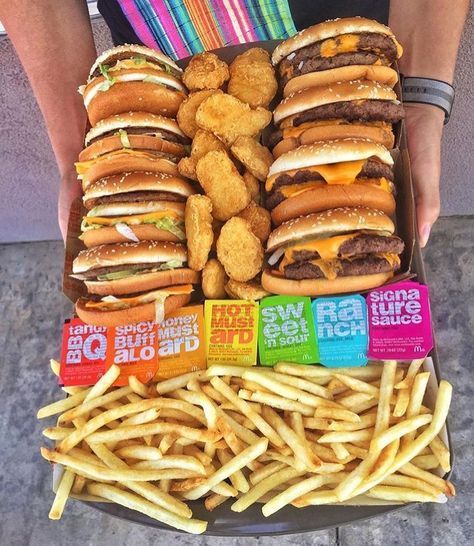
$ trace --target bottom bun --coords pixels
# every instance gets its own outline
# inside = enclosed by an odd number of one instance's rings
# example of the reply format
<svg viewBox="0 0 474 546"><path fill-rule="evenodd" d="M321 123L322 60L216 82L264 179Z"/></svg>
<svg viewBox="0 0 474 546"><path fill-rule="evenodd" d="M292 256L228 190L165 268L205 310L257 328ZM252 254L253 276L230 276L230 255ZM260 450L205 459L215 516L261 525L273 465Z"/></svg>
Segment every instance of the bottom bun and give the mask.
<svg viewBox="0 0 474 546"><path fill-rule="evenodd" d="M296 196L287 198L274 208L271 213L272 220L275 225L279 225L285 221L309 214L341 207L366 207L382 211L389 216L395 212L395 200L392 194L372 185L364 184L336 185L325 185L307 191Z"/></svg>
<svg viewBox="0 0 474 546"><path fill-rule="evenodd" d="M367 139L382 145L388 149L394 148L394 136L393 132L390 128L377 126L366 125L359 123L351 123L329 124L309 128L298 137L283 138L273 149L272 153L275 159L281 155L302 145L306 145L321 141L325 141L349 138L360 138Z"/></svg>
<svg viewBox="0 0 474 546"><path fill-rule="evenodd" d="M88 248L104 244L110 244L126 242L132 241L123 235L113 226L106 226L96 229L88 230L82 234L80 238ZM176 242L183 242L175 235L167 230L160 229L152 224L142 224L138 225L129 226L139 241L153 241Z"/></svg>
<svg viewBox="0 0 474 546"><path fill-rule="evenodd" d="M124 295L138 293L170 286L185 284L195 284L200 282L200 273L194 271L188 268L180 268L135 275L131 277L116 280L106 281L84 281L89 293L103 296L110 295Z"/></svg>
<svg viewBox="0 0 474 546"><path fill-rule="evenodd" d="M262 275L262 285L264 289L273 294L304 296L315 296L328 295L352 292L357 292L378 287L384 284L393 277L393 272L380 273L368 275L340 277L333 280L323 279L312 279L296 280L288 279L272 274L270 270L266 269Z"/></svg>
<svg viewBox="0 0 474 546"><path fill-rule="evenodd" d="M156 316L155 303L148 303L141 305L124 309L109 311L103 311L86 307L87 299L81 298L76 302L75 309L77 314L81 320L87 324L110 327L137 323L143 321L154 321ZM192 296L188 294L181 294L179 295L171 295L167 297L164 303L164 309L165 317L188 303Z"/></svg>

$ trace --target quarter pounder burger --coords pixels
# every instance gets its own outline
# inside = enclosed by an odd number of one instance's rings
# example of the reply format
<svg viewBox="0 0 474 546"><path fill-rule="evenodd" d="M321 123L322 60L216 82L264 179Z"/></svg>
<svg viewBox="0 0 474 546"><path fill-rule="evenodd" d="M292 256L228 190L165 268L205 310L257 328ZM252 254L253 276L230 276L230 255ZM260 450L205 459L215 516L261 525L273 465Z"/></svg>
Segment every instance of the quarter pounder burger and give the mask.
<svg viewBox="0 0 474 546"><path fill-rule="evenodd" d="M310 144L317 141L332 140L343 138L366 138L383 145L387 148L392 148L394 143L392 125L404 118L404 110L392 88L378 83L366 80L352 80L347 82L338 82L329 86L315 87L302 90L290 95L277 106L274 113L275 125L279 128L270 136L269 146L276 157L303 144Z"/></svg>
<svg viewBox="0 0 474 546"><path fill-rule="evenodd" d="M397 80L397 72L388 67L402 55L402 48L397 41L390 28L376 21L360 17L352 17L325 21L305 29L279 44L275 49L272 56L272 63L277 66L283 83L285 96L304 88L363 78L393 86Z"/></svg>
<svg viewBox="0 0 474 546"><path fill-rule="evenodd" d="M170 59L161 53L143 46L123 45L111 49L100 55L92 67L89 76L87 84L78 90L82 94L91 125L95 125L101 120L116 114L132 111L140 111L172 117L176 116L179 106L186 96L186 90L181 81L181 69Z"/></svg>
<svg viewBox="0 0 474 546"><path fill-rule="evenodd" d="M393 160L387 149L380 145L365 139L349 139L321 142L301 146L280 156L271 166L265 188L267 192L266 202L267 208L271 210L272 220L277 225L296 217L333 208L351 206L363 206L376 209L390 215L395 211L393 164Z"/></svg>
<svg viewBox="0 0 474 546"><path fill-rule="evenodd" d="M344 207L305 216L283 223L271 233L267 243L268 265L262 276L262 285L265 290L277 294L314 296L359 291L381 286L390 279L400 266L400 255L404 247L403 241L394 234L394 226L389 217L382 212L363 207Z"/></svg>

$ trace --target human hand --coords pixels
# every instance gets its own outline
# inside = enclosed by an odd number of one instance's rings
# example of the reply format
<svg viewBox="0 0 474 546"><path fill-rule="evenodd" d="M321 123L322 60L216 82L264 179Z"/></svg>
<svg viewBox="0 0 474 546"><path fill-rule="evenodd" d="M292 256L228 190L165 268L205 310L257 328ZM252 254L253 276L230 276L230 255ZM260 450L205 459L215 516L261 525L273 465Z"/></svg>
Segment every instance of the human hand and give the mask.
<svg viewBox="0 0 474 546"><path fill-rule="evenodd" d="M420 104L405 104L406 117L405 119L409 153L411 162L419 240L421 247L426 246L432 226L439 216L440 210L440 194L439 190L440 174L440 158L441 142L444 120L444 112L435 106Z"/></svg>
<svg viewBox="0 0 474 546"><path fill-rule="evenodd" d="M73 169L66 172L61 179L60 184L58 202L58 219L59 225L64 242L66 241L67 232L70 210L73 202L76 197L80 196L82 192L80 183L77 178L77 175L74 169Z"/></svg>

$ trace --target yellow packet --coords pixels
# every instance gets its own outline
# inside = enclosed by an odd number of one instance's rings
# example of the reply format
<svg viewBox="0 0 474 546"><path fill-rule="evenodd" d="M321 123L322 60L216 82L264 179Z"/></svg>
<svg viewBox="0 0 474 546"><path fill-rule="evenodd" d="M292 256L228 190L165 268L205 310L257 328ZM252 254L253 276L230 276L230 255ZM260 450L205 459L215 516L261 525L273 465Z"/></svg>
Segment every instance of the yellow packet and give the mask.
<svg viewBox="0 0 474 546"><path fill-rule="evenodd" d="M248 366L256 365L257 355L258 321L258 303L250 301L222 300L206 300L205 305L206 345L207 362L208 366L219 363Z"/></svg>

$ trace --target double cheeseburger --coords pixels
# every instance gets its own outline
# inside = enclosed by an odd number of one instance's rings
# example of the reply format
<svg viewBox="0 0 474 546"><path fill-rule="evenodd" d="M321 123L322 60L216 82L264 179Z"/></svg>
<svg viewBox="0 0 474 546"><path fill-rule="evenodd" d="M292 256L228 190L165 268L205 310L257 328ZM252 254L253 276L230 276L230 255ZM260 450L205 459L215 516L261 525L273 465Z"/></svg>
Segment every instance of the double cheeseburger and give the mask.
<svg viewBox="0 0 474 546"><path fill-rule="evenodd" d="M186 198L195 193L192 186L182 178L163 173L145 172L126 172L102 178L89 185L84 194L83 201L88 211L82 220L80 237L87 247L130 241L137 242L143 240L179 242L185 240L184 225L184 217Z"/></svg>
<svg viewBox="0 0 474 546"><path fill-rule="evenodd" d="M404 247L403 241L394 234L394 226L390 218L382 212L363 207L345 207L308 215L282 224L271 233L267 245L269 267L262 274L262 285L265 290L277 294L314 296L359 291L377 287L387 282L400 267L399 257Z"/></svg>
<svg viewBox="0 0 474 546"><path fill-rule="evenodd" d="M271 166L265 188L267 193L266 204L271 213L273 222L277 225L296 217L333 208L351 206L363 206L376 209L390 215L395 212L393 160L387 149L380 145L365 139L343 139L335 141L319 142L309 145L303 145L280 156Z"/></svg>
<svg viewBox="0 0 474 546"><path fill-rule="evenodd" d="M87 84L79 88L79 92L83 95L84 102L91 125L95 125L101 120L117 114L133 111L147 112L172 117L176 115L180 105L186 96L186 90L181 81L182 71L171 59L159 52L139 45L121 45L113 48L101 54L95 62L90 71Z"/></svg>
<svg viewBox="0 0 474 546"><path fill-rule="evenodd" d="M80 252L73 263L73 277L85 281L90 297L79 299L76 304L76 312L84 322L96 325L112 326L132 323L144 320L155 320L160 323L166 314L184 305L189 302L193 284L199 282L199 274L186 267L187 254L185 245L150 241L136 243L125 243L102 245Z"/></svg>
<svg viewBox="0 0 474 546"><path fill-rule="evenodd" d="M85 141L86 148L80 153L76 168L79 177L82 181L83 189L100 178L125 171L143 171L162 172L174 175L178 175L177 166L178 161L187 154L186 147L190 140L182 132L175 120L158 115L140 112L128 112L123 114L117 114L101 121L87 133Z"/></svg>
<svg viewBox="0 0 474 546"><path fill-rule="evenodd" d="M388 86L368 80L353 80L344 82L337 82L328 86L313 87L298 91L284 99L274 111L274 121L278 129L270 135L269 146L276 157L303 144L309 144L319 141L347 138L366 138L390 148L394 146L394 137L392 125L404 118L404 110L393 89Z"/></svg>
<svg viewBox="0 0 474 546"><path fill-rule="evenodd" d="M327 85L337 82L366 79L392 86L398 81L397 72L389 66L402 55L402 48L397 41L390 28L374 20L358 17L347 18L331 20L312 26L294 35L277 46L272 54L272 61L278 68L284 88L284 97L307 87Z"/></svg>

